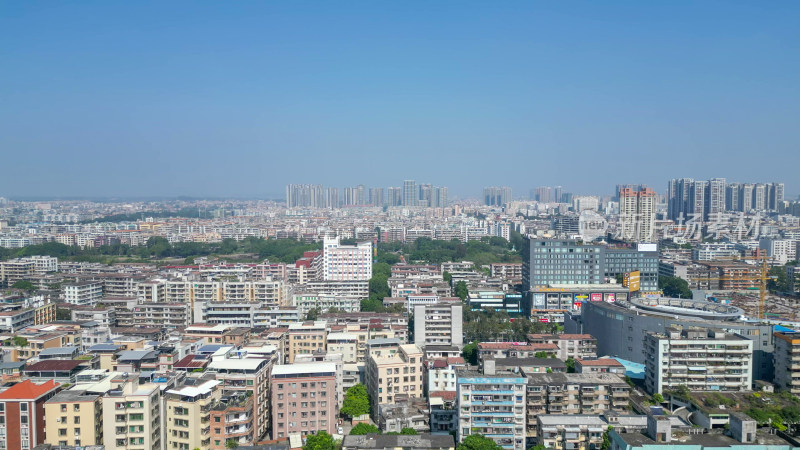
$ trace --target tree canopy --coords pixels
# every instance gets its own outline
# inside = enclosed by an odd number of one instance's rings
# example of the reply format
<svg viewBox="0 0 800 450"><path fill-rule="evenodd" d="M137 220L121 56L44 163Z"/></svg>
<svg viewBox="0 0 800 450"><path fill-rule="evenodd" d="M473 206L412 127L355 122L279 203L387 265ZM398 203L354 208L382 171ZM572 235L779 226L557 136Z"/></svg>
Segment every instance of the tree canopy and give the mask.
<svg viewBox="0 0 800 450"><path fill-rule="evenodd" d="M307 435L305 445L302 446L303 450L336 450L336 442L330 434L324 431L319 431L315 434Z"/></svg>
<svg viewBox="0 0 800 450"><path fill-rule="evenodd" d="M473 434L466 437L463 442L458 444L457 450L502 450L501 446L491 439L479 434Z"/></svg>
<svg viewBox="0 0 800 450"><path fill-rule="evenodd" d="M373 433L377 434L381 433L377 426L371 424L365 423L359 423L352 428L349 434L352 435L364 435Z"/></svg>
<svg viewBox="0 0 800 450"><path fill-rule="evenodd" d="M662 290L665 296L675 298L686 298L691 299L693 295L687 281L679 277L659 276L658 284L659 289Z"/></svg>
<svg viewBox="0 0 800 450"><path fill-rule="evenodd" d="M180 242L170 243L163 237L155 236L148 239L145 245L133 246L118 244L82 248L51 242L28 246L18 249L0 248L0 260L37 255L51 256L66 260L90 262L102 261L111 257L123 257L143 259L154 258L177 258L188 259L200 256L216 255L247 254L255 255L258 260L268 259L288 263L293 262L302 257L304 252L321 250L321 243L306 243L291 239L266 239L249 236L240 241L225 239L220 242L205 243L195 242Z"/></svg>
<svg viewBox="0 0 800 450"><path fill-rule="evenodd" d="M340 412L350 417L357 417L365 414L369 414L370 410L370 405L369 396L364 385L360 383L358 383L347 390Z"/></svg>
<svg viewBox="0 0 800 450"><path fill-rule="evenodd" d="M36 288L33 284L32 282L25 280L22 280L15 282L11 287L15 289L20 289L29 291L33 291L37 289Z"/></svg>

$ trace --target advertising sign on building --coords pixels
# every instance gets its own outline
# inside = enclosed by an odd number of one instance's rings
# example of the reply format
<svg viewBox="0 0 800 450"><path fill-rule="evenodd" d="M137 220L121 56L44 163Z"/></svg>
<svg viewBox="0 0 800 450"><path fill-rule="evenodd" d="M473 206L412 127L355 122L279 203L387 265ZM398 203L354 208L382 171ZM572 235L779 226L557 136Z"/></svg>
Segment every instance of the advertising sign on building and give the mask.
<svg viewBox="0 0 800 450"><path fill-rule="evenodd" d="M639 291L641 287L640 280L641 275L639 271L631 271L633 272L628 272L623 275L623 286L628 287L630 292L634 292Z"/></svg>

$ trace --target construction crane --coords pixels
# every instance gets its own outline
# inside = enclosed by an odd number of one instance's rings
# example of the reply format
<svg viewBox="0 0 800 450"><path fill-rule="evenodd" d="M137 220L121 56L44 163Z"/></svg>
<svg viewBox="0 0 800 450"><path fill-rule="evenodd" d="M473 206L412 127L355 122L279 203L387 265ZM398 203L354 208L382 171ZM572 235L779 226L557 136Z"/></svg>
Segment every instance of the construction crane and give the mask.
<svg viewBox="0 0 800 450"><path fill-rule="evenodd" d="M714 281L759 281L759 299L757 313L757 317L763 320L766 307L767 285L767 280L776 278L769 275L769 268L767 264L768 256L759 256L757 257L742 257L720 258L708 261L703 261L711 264L715 261L720 261L760 260L761 264L759 265L760 271L759 276L755 277L721 277L707 278L703 277L691 279L693 282Z"/></svg>

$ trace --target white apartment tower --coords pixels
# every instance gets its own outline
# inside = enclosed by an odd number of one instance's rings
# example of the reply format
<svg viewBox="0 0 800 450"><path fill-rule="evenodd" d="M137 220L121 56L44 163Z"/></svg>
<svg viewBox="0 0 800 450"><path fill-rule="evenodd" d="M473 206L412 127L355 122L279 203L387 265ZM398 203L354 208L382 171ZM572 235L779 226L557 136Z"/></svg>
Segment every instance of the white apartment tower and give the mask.
<svg viewBox="0 0 800 450"><path fill-rule="evenodd" d="M372 276L372 243L368 241L359 243L355 245L341 245L340 241L338 237L332 238L325 237L324 241L323 254L323 275L325 281L368 281Z"/></svg>

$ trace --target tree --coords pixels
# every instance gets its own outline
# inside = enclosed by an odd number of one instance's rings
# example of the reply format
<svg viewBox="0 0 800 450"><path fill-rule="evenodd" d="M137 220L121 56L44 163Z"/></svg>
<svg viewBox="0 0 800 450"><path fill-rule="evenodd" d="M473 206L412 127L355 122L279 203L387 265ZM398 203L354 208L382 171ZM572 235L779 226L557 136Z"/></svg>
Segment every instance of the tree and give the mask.
<svg viewBox="0 0 800 450"><path fill-rule="evenodd" d="M608 426L607 430L603 433L602 437L603 441L601 446L601 450L609 450L611 446L610 433L611 430L613 430L613 426Z"/></svg>
<svg viewBox="0 0 800 450"><path fill-rule="evenodd" d="M313 321L317 320L321 311L319 307L312 307L314 308L310 308L306 315L305 320L309 321Z"/></svg>
<svg viewBox="0 0 800 450"><path fill-rule="evenodd" d="M575 373L575 362L574 358L570 357L565 361L567 372L568 373Z"/></svg>
<svg viewBox="0 0 800 450"><path fill-rule="evenodd" d="M652 396L652 401L657 404L660 404L664 402L664 400L663 396L659 393L654 393Z"/></svg>
<svg viewBox="0 0 800 450"><path fill-rule="evenodd" d="M659 276L658 284L659 289L663 291L665 296L675 298L686 298L691 299L693 295L687 281L679 277Z"/></svg>
<svg viewBox="0 0 800 450"><path fill-rule="evenodd" d="M25 280L21 280L16 282L11 286L11 287L15 289L19 289L28 291L32 291L36 290L35 286L29 281Z"/></svg>
<svg viewBox="0 0 800 450"><path fill-rule="evenodd" d="M419 434L415 429L408 427L403 427L400 433L402 435L417 435Z"/></svg>
<svg viewBox="0 0 800 450"><path fill-rule="evenodd" d="M464 346L462 350L462 355L465 361L470 364L474 365L478 365L478 347L477 342L473 342Z"/></svg>
<svg viewBox="0 0 800 450"><path fill-rule="evenodd" d="M458 281L454 289L454 293L457 297L461 298L462 302L466 300L468 296L468 289L465 281Z"/></svg>
<svg viewBox="0 0 800 450"><path fill-rule="evenodd" d="M449 284L450 283L452 279L452 276L449 272L445 271L444 271L442 275L443 275L443 280Z"/></svg>
<svg viewBox="0 0 800 450"><path fill-rule="evenodd" d="M359 423L352 428L349 434L354 435L379 434L380 432L377 426L371 424L365 423Z"/></svg>
<svg viewBox="0 0 800 450"><path fill-rule="evenodd" d="M336 443L331 435L324 431L319 431L315 434L307 435L305 445L302 446L303 450L336 450Z"/></svg>
<svg viewBox="0 0 800 450"><path fill-rule="evenodd" d="M491 439L479 434L473 434L466 437L462 443L458 444L457 450L502 450L501 446Z"/></svg>
<svg viewBox="0 0 800 450"><path fill-rule="evenodd" d="M772 267L769 271L768 287L771 291L782 292L791 292L791 282L789 278L785 267L779 266L777 267Z"/></svg>
<svg viewBox="0 0 800 450"><path fill-rule="evenodd" d="M238 447L239 445L239 443L237 439L227 439L225 445L227 449L234 449Z"/></svg>
<svg viewBox="0 0 800 450"><path fill-rule="evenodd" d="M352 418L360 416L365 414L369 414L370 410L370 405L369 396L364 385L360 383L358 383L347 390L340 412Z"/></svg>

